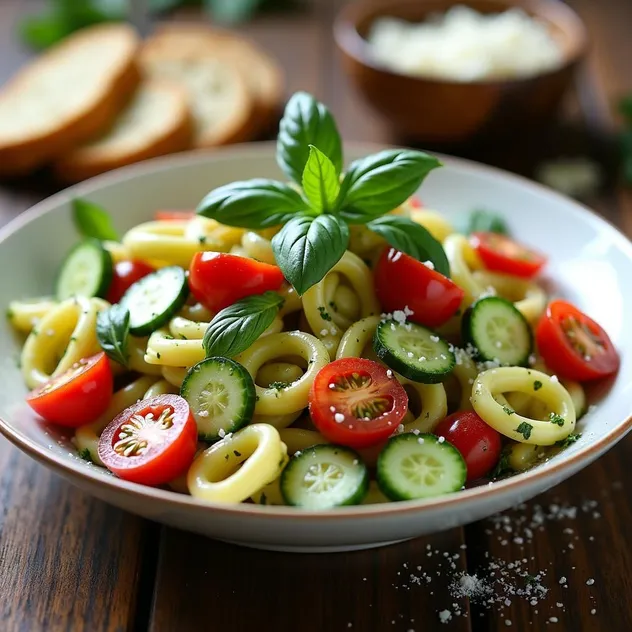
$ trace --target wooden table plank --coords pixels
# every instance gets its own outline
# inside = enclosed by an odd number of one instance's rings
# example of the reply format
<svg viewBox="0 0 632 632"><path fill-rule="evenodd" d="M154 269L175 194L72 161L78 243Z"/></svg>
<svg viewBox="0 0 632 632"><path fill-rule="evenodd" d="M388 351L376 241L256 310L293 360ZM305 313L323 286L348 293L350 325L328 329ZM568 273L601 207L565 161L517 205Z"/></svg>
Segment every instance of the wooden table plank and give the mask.
<svg viewBox="0 0 632 632"><path fill-rule="evenodd" d="M247 632L266 629L283 631L299 629L303 632L334 632L352 630L371 632L421 630L432 632L446 629L439 619L438 611L454 608L443 577L447 566L442 551L460 555L458 530L385 548L359 552L330 554L295 554L264 552L224 544L167 528L162 544L150 632L206 629L211 618L213 629L227 629L233 632ZM464 632L470 629L465 612L449 626L450 632ZM464 571L464 555L460 556L451 572ZM433 576L431 584L411 578L421 576L424 571ZM427 545L441 553L427 558Z"/></svg>
<svg viewBox="0 0 632 632"><path fill-rule="evenodd" d="M93 499L35 462L5 440L0 438L0 596L0 629L4 632L55 632L59 631L116 632L132 628L136 615L139 576L142 572L144 521ZM14 23L24 10L37 8L42 2L4 1L0 3L0 84L11 76L28 55L15 40ZM53 191L51 186L37 179L0 187L0 226Z"/></svg>

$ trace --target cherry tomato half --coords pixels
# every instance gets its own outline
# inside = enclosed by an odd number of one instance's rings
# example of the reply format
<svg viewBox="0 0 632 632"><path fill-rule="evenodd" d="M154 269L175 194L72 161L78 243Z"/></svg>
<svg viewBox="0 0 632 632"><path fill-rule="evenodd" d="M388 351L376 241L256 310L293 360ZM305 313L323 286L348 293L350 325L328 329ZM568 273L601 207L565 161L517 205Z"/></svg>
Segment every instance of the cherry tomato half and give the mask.
<svg viewBox="0 0 632 632"><path fill-rule="evenodd" d="M467 468L467 481L475 480L484 476L492 470L499 460L502 446L501 435L486 423L474 411L457 411L440 422L434 430L435 435L442 437L457 448L465 460Z"/></svg>
<svg viewBox="0 0 632 632"><path fill-rule="evenodd" d="M106 411L113 393L113 377L108 359L104 352L97 354L79 361L62 374L51 379L45 384L35 389L27 396L26 401L33 410L49 423L75 428L93 422Z"/></svg>
<svg viewBox="0 0 632 632"><path fill-rule="evenodd" d="M195 420L187 402L180 395L167 394L140 401L121 412L103 431L98 444L98 454L104 465L122 479L150 486L156 486L165 484L183 474L193 461L197 448L197 428Z"/></svg>
<svg viewBox="0 0 632 632"><path fill-rule="evenodd" d="M471 235L470 241L485 266L488 270L500 272L525 278L530 278L535 276L547 262L547 257L503 235L491 232L476 232Z"/></svg>
<svg viewBox="0 0 632 632"><path fill-rule="evenodd" d="M192 293L196 299L210 310L216 312L247 296L278 290L284 281L283 273L277 266L232 254L220 253L207 251L195 253L190 265L189 274L189 285Z"/></svg>
<svg viewBox="0 0 632 632"><path fill-rule="evenodd" d="M437 327L449 320L458 310L464 295L463 290L446 277L406 254L387 246L382 253L375 269L374 280L377 297L385 311L390 312L407 308L413 312L409 317L410 320L429 327Z"/></svg>
<svg viewBox="0 0 632 632"><path fill-rule="evenodd" d="M364 448L380 443L394 433L407 411L408 399L406 392L392 372L376 362L361 358L341 358L323 367L316 376L309 394L309 412L316 427L329 441L354 448Z"/></svg>
<svg viewBox="0 0 632 632"><path fill-rule="evenodd" d="M536 341L538 349L548 367L560 377L580 381L596 379L615 373L619 369L620 358L609 336L601 326L570 303L562 300L554 300L547 307L536 328Z"/></svg>
<svg viewBox="0 0 632 632"><path fill-rule="evenodd" d="M195 211L179 210L159 210L154 213L154 219L157 221L185 221L191 219L195 216Z"/></svg>
<svg viewBox="0 0 632 632"><path fill-rule="evenodd" d="M113 304L119 302L123 295L131 285L140 279L154 271L153 267L139 260L124 260L115 264L113 272L113 277L107 293L106 300Z"/></svg>

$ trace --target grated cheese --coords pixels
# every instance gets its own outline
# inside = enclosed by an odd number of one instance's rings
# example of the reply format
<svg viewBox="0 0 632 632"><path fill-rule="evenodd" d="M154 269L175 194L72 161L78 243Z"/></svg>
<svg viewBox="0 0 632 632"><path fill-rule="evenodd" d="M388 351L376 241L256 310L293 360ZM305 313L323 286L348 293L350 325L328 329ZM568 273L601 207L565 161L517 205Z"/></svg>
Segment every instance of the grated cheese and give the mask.
<svg viewBox="0 0 632 632"><path fill-rule="evenodd" d="M367 38L371 52L377 61L397 72L411 75L437 77L462 82L467 82L480 80L532 76L560 66L563 58L561 47L551 35L545 24L518 8L494 14L481 14L466 6L456 5L443 14L433 14L424 22L415 24L397 18L387 17L376 20Z"/></svg>

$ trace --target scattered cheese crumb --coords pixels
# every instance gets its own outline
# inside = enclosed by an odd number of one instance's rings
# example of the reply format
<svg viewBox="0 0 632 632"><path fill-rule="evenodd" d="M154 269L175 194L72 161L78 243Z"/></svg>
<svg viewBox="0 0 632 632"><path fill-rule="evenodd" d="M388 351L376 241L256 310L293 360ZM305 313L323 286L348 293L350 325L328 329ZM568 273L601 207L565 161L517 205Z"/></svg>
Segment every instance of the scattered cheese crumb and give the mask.
<svg viewBox="0 0 632 632"><path fill-rule="evenodd" d="M439 612L439 618L441 623L447 623L452 617L452 612L446 609Z"/></svg>
<svg viewBox="0 0 632 632"><path fill-rule="evenodd" d="M345 418L344 414L340 413L335 413L334 418L335 422L338 423L343 423L345 419Z"/></svg>
<svg viewBox="0 0 632 632"><path fill-rule="evenodd" d="M225 430L221 428L220 428L218 432L219 437L221 438L225 438L226 434Z"/></svg>
<svg viewBox="0 0 632 632"><path fill-rule="evenodd" d="M592 578L590 578L586 581L586 585L588 585L590 586L594 584L595 582L596 581Z"/></svg>

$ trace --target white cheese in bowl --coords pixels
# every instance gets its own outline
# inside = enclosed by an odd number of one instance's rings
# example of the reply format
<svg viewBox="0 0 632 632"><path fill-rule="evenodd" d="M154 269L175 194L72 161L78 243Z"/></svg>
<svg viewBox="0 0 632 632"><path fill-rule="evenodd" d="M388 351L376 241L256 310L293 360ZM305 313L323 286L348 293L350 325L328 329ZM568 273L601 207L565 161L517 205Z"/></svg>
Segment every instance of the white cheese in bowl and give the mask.
<svg viewBox="0 0 632 632"><path fill-rule="evenodd" d="M463 82L531 76L553 69L562 62L562 51L545 24L516 7L500 13L482 14L466 6L456 5L444 13L432 15L425 22L415 23L391 17L380 18L375 21L367 38L370 49L376 61L399 73L459 81Z"/></svg>

